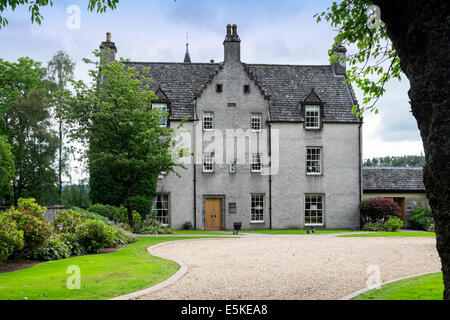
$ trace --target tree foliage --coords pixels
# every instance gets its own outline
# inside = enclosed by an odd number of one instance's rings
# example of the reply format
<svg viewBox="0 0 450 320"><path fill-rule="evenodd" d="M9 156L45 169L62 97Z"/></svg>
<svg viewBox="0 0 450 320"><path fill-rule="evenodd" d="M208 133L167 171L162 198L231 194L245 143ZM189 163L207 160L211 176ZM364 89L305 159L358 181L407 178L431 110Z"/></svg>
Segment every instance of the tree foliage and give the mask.
<svg viewBox="0 0 450 320"><path fill-rule="evenodd" d="M112 189L127 208L130 225L133 224L131 199L142 185L156 185L158 175L162 172L173 172L176 167L181 165L178 158L184 155L184 150L176 149L175 142L176 130L159 126L161 117L168 117L167 113L162 114L156 110L151 110L151 105L156 96L149 88L150 80L147 69L141 74L133 68L125 66L125 60L115 61L107 64L85 60L94 67L89 73L93 82L89 85L81 81L74 82L74 95L70 97L66 109L65 116L71 129L70 137L85 145L87 151L85 155L88 159L91 176L95 178L96 173L106 178ZM91 194L96 192L97 185L90 183ZM100 53L96 52L96 56L102 61ZM102 196L109 194L106 189Z"/></svg>
<svg viewBox="0 0 450 320"><path fill-rule="evenodd" d="M43 21L43 17L41 13L41 8L49 6L53 6L53 1L49 0L0 0L0 29L8 24L8 20L1 14L8 10L14 11L17 7L27 6L31 15L31 22L39 24ZM114 10L117 6L119 0L89 0L88 6L88 10L92 12L102 13L106 12L108 8Z"/></svg>
<svg viewBox="0 0 450 320"><path fill-rule="evenodd" d="M1 130L8 140L14 160L15 170L15 177L12 183L15 201L22 197L33 197L46 204L54 202L56 174L53 168L56 150L58 143L58 137L52 129L50 113L50 105L47 100L52 84L45 80L45 69L41 67L41 64L28 58L21 58L15 63L0 60L0 90Z"/></svg>
<svg viewBox="0 0 450 320"><path fill-rule="evenodd" d="M366 159L363 165L367 167L424 167L425 163L425 156L421 155L420 156L414 155L410 155L406 156L393 156L379 157L375 157L371 159Z"/></svg>
<svg viewBox="0 0 450 320"><path fill-rule="evenodd" d="M57 157L58 191L58 204L62 203L63 176L70 176L70 156L73 152L73 148L70 148L65 142L67 128L66 130L62 115L62 107L56 98L53 108L54 115L57 121L59 142L57 153ZM66 89L68 80L73 79L73 75L75 64L70 57L64 51L58 51L47 64L48 76L51 81L55 83L57 90L62 91Z"/></svg>
<svg viewBox="0 0 450 320"><path fill-rule="evenodd" d="M341 45L348 47L354 52L343 58L330 50L331 60L335 62L346 63L348 67L347 74L347 82L356 84L364 93L363 106L354 106L353 112L361 117L364 112L369 110L378 113L376 104L385 91L386 84L391 78L401 80L401 73L400 60L388 36L386 27L378 17L372 1L368 0L344 0L340 2L333 2L327 10L315 16L318 22L324 19L337 29L337 34L334 39L334 47Z"/></svg>

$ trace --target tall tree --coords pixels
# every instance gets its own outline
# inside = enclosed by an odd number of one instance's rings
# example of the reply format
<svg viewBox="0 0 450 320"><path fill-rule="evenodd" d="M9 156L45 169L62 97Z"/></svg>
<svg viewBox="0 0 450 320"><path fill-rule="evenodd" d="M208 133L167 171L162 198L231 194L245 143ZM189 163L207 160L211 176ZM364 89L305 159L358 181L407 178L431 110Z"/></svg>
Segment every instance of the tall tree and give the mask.
<svg viewBox="0 0 450 320"><path fill-rule="evenodd" d="M12 182L15 176L15 169L14 160L12 152L11 147L6 136L0 136L0 200L3 199L3 204L1 201L0 204L4 205L8 204L12 196L11 191Z"/></svg>
<svg viewBox="0 0 450 320"><path fill-rule="evenodd" d="M74 83L75 93L66 110L66 118L71 129L70 136L85 144L90 171L97 168L102 168L103 172L115 186L120 186L120 195L127 208L129 223L133 226L132 205L132 197L138 187L145 183L156 184L158 175L162 172L174 172L175 167L182 166L177 157L184 155L184 150L175 150L175 138L176 130L159 125L161 118L168 115L151 110L152 101L156 99L155 95L149 88L148 69L142 75L134 69L126 67L123 60L105 64L86 60L95 67L89 72L92 79L92 86L87 85L81 81ZM100 52L95 54L100 58ZM91 189L96 186L90 185Z"/></svg>
<svg viewBox="0 0 450 320"><path fill-rule="evenodd" d="M69 174L69 157L73 150L65 144L66 128L62 116L61 104L55 99L54 112L58 125L58 130L59 142L57 156L58 190L58 203L62 204L62 194L63 176ZM69 55L62 51L58 51L48 63L48 67L47 68L49 77L51 81L55 82L57 90L64 91L66 88L68 80L73 79L73 75L75 64L72 60Z"/></svg>
<svg viewBox="0 0 450 320"><path fill-rule="evenodd" d="M31 15L31 22L34 23L41 24L43 17L40 11L42 7L53 6L53 1L49 0L0 0L0 29L8 24L8 20L1 14L7 10L14 11L18 7L24 6L28 6L29 11ZM115 9L119 1L120 0L89 0L88 5L88 10L92 12L95 11L98 13L106 12L107 8Z"/></svg>
<svg viewBox="0 0 450 320"><path fill-rule="evenodd" d="M51 204L55 200L54 196L56 177L53 165L58 144L58 137L51 128L50 105L48 101L51 83L45 80L45 69L41 67L41 64L28 58L21 58L15 63L0 60L0 67L1 109L1 129L8 138L14 159L16 174L13 184L14 203L21 197L35 197L40 203Z"/></svg>
<svg viewBox="0 0 450 320"><path fill-rule="evenodd" d="M449 82L450 76L450 43L448 39L450 32L450 3L446 0L406 0L402 1L382 0L344 0L339 3L333 2L329 9L317 16L319 21L323 17L339 30L335 40L335 45L342 44L356 45L356 53L345 58L351 67L347 75L349 81L357 84L365 93L364 104L359 111L355 105L354 111L359 113L365 110L376 110L376 103L385 90L385 84L392 78L401 79L402 71L408 77L410 84L409 96L412 112L418 124L424 147L426 159L424 170L424 181L436 228L437 240L437 249L441 258L444 281L444 299L450 300L450 132ZM380 14L381 22L377 21L377 14ZM340 59L333 54L334 62Z"/></svg>

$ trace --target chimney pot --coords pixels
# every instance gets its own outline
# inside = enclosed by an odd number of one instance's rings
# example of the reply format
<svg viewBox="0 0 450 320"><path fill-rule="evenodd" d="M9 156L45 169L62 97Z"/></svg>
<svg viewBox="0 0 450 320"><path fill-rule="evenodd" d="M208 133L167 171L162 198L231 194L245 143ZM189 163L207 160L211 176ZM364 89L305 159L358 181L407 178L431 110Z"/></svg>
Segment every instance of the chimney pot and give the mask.
<svg viewBox="0 0 450 320"><path fill-rule="evenodd" d="M235 24L234 23L232 27L233 33L233 35L237 35L237 25Z"/></svg>
<svg viewBox="0 0 450 320"><path fill-rule="evenodd" d="M231 35L231 28L232 28L231 24L228 24L226 28L227 28L227 35Z"/></svg>
<svg viewBox="0 0 450 320"><path fill-rule="evenodd" d="M106 40L107 42L111 42L111 34L112 33L108 32L107 32L106 36L107 34L107 39Z"/></svg>
<svg viewBox="0 0 450 320"><path fill-rule="evenodd" d="M212 59L210 61L211 64L214 64L215 61Z"/></svg>

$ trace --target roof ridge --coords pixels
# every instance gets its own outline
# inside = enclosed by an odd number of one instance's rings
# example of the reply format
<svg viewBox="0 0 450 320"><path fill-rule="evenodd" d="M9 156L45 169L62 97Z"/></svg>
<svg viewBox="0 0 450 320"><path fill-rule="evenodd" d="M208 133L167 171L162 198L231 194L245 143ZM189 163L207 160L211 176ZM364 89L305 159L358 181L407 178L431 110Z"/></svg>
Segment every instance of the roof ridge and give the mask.
<svg viewBox="0 0 450 320"><path fill-rule="evenodd" d="M126 64L164 64L183 65L214 65L219 66L217 65L222 65L222 63L209 63L205 62L205 63L196 62L192 63L176 62L151 62L133 61L125 61Z"/></svg>
<svg viewBox="0 0 450 320"><path fill-rule="evenodd" d="M310 65L286 64L260 64L248 63L244 63L248 66L283 66L300 67L325 67L329 68L332 66L328 65Z"/></svg>

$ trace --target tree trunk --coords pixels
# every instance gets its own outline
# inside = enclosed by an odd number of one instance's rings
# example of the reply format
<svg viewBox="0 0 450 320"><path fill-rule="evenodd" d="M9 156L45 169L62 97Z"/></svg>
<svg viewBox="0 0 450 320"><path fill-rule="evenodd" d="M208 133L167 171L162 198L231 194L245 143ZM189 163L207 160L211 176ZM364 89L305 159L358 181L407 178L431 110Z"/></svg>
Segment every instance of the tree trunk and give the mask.
<svg viewBox="0 0 450 320"><path fill-rule="evenodd" d="M59 117L59 140L60 138L59 145L59 158L58 160L59 168L58 175L59 173L58 188L58 195L59 205L63 204L62 203L62 173L63 167L62 158L63 140L62 142L63 137L62 130L62 119L63 118Z"/></svg>
<svg viewBox="0 0 450 320"><path fill-rule="evenodd" d="M444 279L444 299L450 300L450 151L450 50L449 45L450 25L450 3L446 0L416 1L418 0L400 1L384 0L380 1L374 0L381 10L381 18L386 25L389 36L400 58L402 69L409 79L411 88L409 92L410 101L413 114L417 121L423 142L426 159L426 164L424 170L424 181L436 228L437 240L437 249L441 259Z"/></svg>

